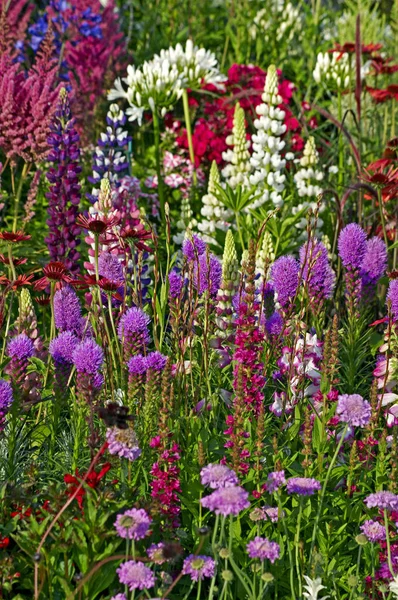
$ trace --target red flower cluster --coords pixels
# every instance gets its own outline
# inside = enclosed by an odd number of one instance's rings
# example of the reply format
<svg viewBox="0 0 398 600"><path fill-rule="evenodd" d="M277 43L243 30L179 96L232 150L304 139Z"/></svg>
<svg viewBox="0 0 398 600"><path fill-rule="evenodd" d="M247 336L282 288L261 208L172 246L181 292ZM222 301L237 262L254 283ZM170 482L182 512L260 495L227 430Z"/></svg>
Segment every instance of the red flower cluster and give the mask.
<svg viewBox="0 0 398 600"><path fill-rule="evenodd" d="M266 72L258 66L234 64L228 71L228 79L225 83L225 91L221 96L218 89L211 85L204 86L204 90L213 93L210 97L206 95L201 95L201 102L191 96L189 105L204 115L197 118L193 132L193 143L196 167L204 163L209 166L214 159L219 166L223 164L222 153L228 149L225 139L232 131L235 104L237 100L246 112L248 122L251 123L256 117L255 109L262 101L261 96L263 92L266 76ZM288 108L294 89L293 83L283 78L279 86L279 92L283 100L282 107L285 112L285 122L288 132L292 133L291 145L293 150L298 151L304 147L304 143L300 136L301 127L299 122ZM180 130L176 140L179 147L188 152L188 143L187 134L185 128Z"/></svg>
<svg viewBox="0 0 398 600"><path fill-rule="evenodd" d="M170 449L164 449L165 440L158 436L151 440L150 444L152 448L159 448L161 451L157 462L153 464L151 471L153 478L151 485L152 490L151 496L159 502L161 513L170 519L173 527L178 527L179 523L178 516L181 510L179 498L177 494L181 492L179 477L180 469L176 463L180 460L179 447L173 442Z"/></svg>
<svg viewBox="0 0 398 600"><path fill-rule="evenodd" d="M109 462L104 464L101 470L97 472L93 469L86 478L84 484L78 492L75 498L77 501L80 509L83 509L83 500L86 493L84 485L86 485L92 489L96 488L101 480L110 469L111 465ZM76 468L75 475L67 474L64 477L64 481L68 486L67 493L68 497L73 496L77 490L84 476L79 474L78 470Z"/></svg>

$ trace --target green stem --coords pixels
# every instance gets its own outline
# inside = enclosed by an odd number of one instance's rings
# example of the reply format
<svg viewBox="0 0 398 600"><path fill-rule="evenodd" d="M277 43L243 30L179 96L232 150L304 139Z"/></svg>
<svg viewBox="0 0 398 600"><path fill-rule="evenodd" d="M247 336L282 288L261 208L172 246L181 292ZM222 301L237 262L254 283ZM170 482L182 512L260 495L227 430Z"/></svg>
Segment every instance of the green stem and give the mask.
<svg viewBox="0 0 398 600"><path fill-rule="evenodd" d="M197 596L197 600L200 600L201 592L201 587L202 581L200 577L198 581Z"/></svg>
<svg viewBox="0 0 398 600"><path fill-rule="evenodd" d="M190 159L193 169L193 183L196 188L197 182L197 176L195 168L195 158L193 144L191 124L188 98L188 94L186 89L184 89L182 98L183 100L184 117L186 126L187 135L189 151Z"/></svg>
<svg viewBox="0 0 398 600"><path fill-rule="evenodd" d="M338 186L339 194L341 194L343 188L344 178L343 172L344 166L344 143L342 131L339 128L338 135L338 153L339 163L338 182ZM342 121L342 97L340 89L338 92L338 119L341 124Z"/></svg>
<svg viewBox="0 0 398 600"><path fill-rule="evenodd" d="M23 167L22 173L14 200L14 211L13 226L12 231L15 233L17 229L18 217L19 206L22 190L23 184L29 171L30 166L29 163L25 163Z"/></svg>
<svg viewBox="0 0 398 600"><path fill-rule="evenodd" d="M8 255L9 263L12 279L14 282L17 278L15 268L12 255L12 245L10 244L8 244Z"/></svg>
<svg viewBox="0 0 398 600"><path fill-rule="evenodd" d="M302 591L302 582L300 569L299 558L299 551L300 533L301 523L303 508L303 497L300 497L299 504L299 511L297 520L297 524L295 538L294 542L295 546L295 562L297 577L299 588L299 596L301 599Z"/></svg>
<svg viewBox="0 0 398 600"><path fill-rule="evenodd" d="M361 544L359 547L358 553L357 566L356 572L357 584L353 586L350 595L349 600L352 600L354 594L356 590L359 579L360 563L362 548Z"/></svg>
<svg viewBox="0 0 398 600"><path fill-rule="evenodd" d="M379 187L377 191L378 195L378 200L380 215L381 222L383 233L384 240L387 248L388 248L388 240L386 231L386 227L383 210L383 200L381 190Z"/></svg>
<svg viewBox="0 0 398 600"><path fill-rule="evenodd" d="M161 218L163 224L165 221L165 207L164 192L162 175L161 170L160 140L160 127L159 118L156 109L152 111L153 119L154 138L155 144L155 150L156 168L158 180L158 190L160 206Z"/></svg>
<svg viewBox="0 0 398 600"><path fill-rule="evenodd" d="M311 547L309 559L309 563L311 564L311 561L315 543L317 531L321 514L324 497L325 497L326 489L330 476L332 470L336 461L339 452L342 445L343 444L348 427L348 424L346 424L342 433L335 452L333 457L329 465L324 482L322 488L320 500L312 534Z"/></svg>
<svg viewBox="0 0 398 600"><path fill-rule="evenodd" d="M278 492L274 494L277 500L279 512L279 515L281 515L281 519L284 529L288 554L289 558L290 568L289 570L290 574L290 582L291 594L292 600L296 600L296 596L294 584L294 570L292 554L289 542L289 535L286 524L285 519L282 515L283 515L283 511L282 506Z"/></svg>

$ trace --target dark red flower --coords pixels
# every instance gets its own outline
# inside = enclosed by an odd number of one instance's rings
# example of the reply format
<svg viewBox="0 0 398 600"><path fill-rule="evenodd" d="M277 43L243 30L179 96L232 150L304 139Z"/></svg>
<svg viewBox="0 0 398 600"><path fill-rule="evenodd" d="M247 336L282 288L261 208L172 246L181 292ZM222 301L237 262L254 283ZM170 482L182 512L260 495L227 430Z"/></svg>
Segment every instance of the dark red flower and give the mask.
<svg viewBox="0 0 398 600"><path fill-rule="evenodd" d="M116 282L112 281L104 277L99 276L98 281L94 275L85 275L79 279L72 281L72 285L77 288L84 289L94 286L98 286L102 290L106 292L114 292L124 285L124 281Z"/></svg>
<svg viewBox="0 0 398 600"><path fill-rule="evenodd" d="M50 296L47 296L43 295L35 298L35 300L38 304L42 306L46 306L50 304L51 301Z"/></svg>
<svg viewBox="0 0 398 600"><path fill-rule="evenodd" d="M144 240L152 239L152 233L144 228L145 227L141 224L134 227L128 227L121 231L120 235L122 239L132 242L139 251L152 252L152 249L144 243Z"/></svg>
<svg viewBox="0 0 398 600"><path fill-rule="evenodd" d="M0 276L0 285L8 287L14 291L20 288L20 287L27 286L32 284L33 275L28 275L24 274L22 275L18 275L16 279L13 281L4 276Z"/></svg>
<svg viewBox="0 0 398 600"><path fill-rule="evenodd" d="M108 217L106 216L101 217L97 216L92 216L90 215L87 217L83 215L79 215L76 222L79 226L95 234L100 235L104 233L110 229L118 223L118 218L115 216Z"/></svg>
<svg viewBox="0 0 398 600"><path fill-rule="evenodd" d="M34 287L35 291L40 291L46 288L52 280L58 283L62 282L67 283L71 283L72 279L67 270L65 266L62 262L52 261L47 266L43 268L44 277L43 277L35 282Z"/></svg>
<svg viewBox="0 0 398 600"><path fill-rule="evenodd" d="M8 537L4 537L0 535L0 549L5 549L9 545L10 539Z"/></svg>
<svg viewBox="0 0 398 600"><path fill-rule="evenodd" d="M8 243L17 243L31 239L31 235L27 235L22 231L13 232L9 232L3 231L5 232L0 232L0 239L1 239Z"/></svg>
<svg viewBox="0 0 398 600"><path fill-rule="evenodd" d="M19 266L26 263L27 262L27 258L17 258L13 257L13 262L14 266ZM2 254L0 254L0 263L9 265L10 263L10 259Z"/></svg>

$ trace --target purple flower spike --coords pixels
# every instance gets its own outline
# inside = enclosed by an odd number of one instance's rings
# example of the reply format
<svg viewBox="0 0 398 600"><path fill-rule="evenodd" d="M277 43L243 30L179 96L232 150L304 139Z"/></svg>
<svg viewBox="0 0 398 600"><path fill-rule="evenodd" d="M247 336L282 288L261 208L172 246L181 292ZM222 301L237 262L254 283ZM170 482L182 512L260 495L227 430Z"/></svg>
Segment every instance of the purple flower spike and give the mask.
<svg viewBox="0 0 398 600"><path fill-rule="evenodd" d="M167 362L167 357L163 355L160 352L156 351L148 354L145 360L146 368L156 371L161 371L164 369Z"/></svg>
<svg viewBox="0 0 398 600"><path fill-rule="evenodd" d="M390 302L391 306L391 310L393 321L396 322L398 321L398 279L390 280L387 296L387 302Z"/></svg>
<svg viewBox="0 0 398 600"><path fill-rule="evenodd" d="M13 359L21 360L25 360L31 358L34 353L34 345L31 339L25 334L20 334L15 337L8 343L7 350L8 355Z"/></svg>
<svg viewBox="0 0 398 600"><path fill-rule="evenodd" d="M13 402L13 393L11 385L9 382L2 379L0 379L0 432L5 422L5 417L9 409Z"/></svg>
<svg viewBox="0 0 398 600"><path fill-rule="evenodd" d="M369 423L371 416L371 405L358 394L353 394L351 395L345 394L339 396L337 405L336 414L340 417L340 421L346 423L351 426L365 427Z"/></svg>
<svg viewBox="0 0 398 600"><path fill-rule="evenodd" d="M266 329L269 335L277 337L282 333L283 329L284 320L278 312L274 312L266 321Z"/></svg>
<svg viewBox="0 0 398 600"><path fill-rule="evenodd" d="M299 495L305 496L309 496L314 494L322 488L320 482L315 479L309 478L299 478L301 477L293 478L295 477L287 479L287 490L289 494L297 493Z"/></svg>
<svg viewBox="0 0 398 600"><path fill-rule="evenodd" d="M93 340L89 338L79 343L74 350L72 355L74 364L78 372L96 376L102 365L104 358L103 352L99 345Z"/></svg>
<svg viewBox="0 0 398 600"><path fill-rule="evenodd" d="M248 543L246 547L248 554L250 558L257 558L263 561L267 559L272 563L279 558L280 554L280 547L278 543L270 541L266 538L264 538L257 536L255 539Z"/></svg>
<svg viewBox="0 0 398 600"><path fill-rule="evenodd" d="M213 489L223 488L238 485L239 481L235 472L225 465L217 464L209 464L200 471L202 485L207 486Z"/></svg>
<svg viewBox="0 0 398 600"><path fill-rule="evenodd" d="M298 286L299 269L299 265L293 256L282 256L275 261L271 268L271 282L275 291L277 294L277 300L282 308L287 308L292 301L296 294Z"/></svg>
<svg viewBox="0 0 398 600"><path fill-rule="evenodd" d="M60 365L65 364L73 364L73 352L79 342L78 338L70 331L65 331L60 334L50 342L49 351L55 363Z"/></svg>
<svg viewBox="0 0 398 600"><path fill-rule="evenodd" d="M366 239L367 237L365 231L358 225L354 223L351 223L344 228L339 235L338 244L339 255L345 268L354 269L360 269L363 260L366 252Z"/></svg>
<svg viewBox="0 0 398 600"><path fill-rule="evenodd" d="M374 237L366 242L366 251L360 269L360 274L364 286L374 286L380 278L385 272L387 265L387 250L384 241L377 237Z"/></svg>
<svg viewBox="0 0 398 600"><path fill-rule="evenodd" d="M210 495L202 498L201 502L204 507L207 508L216 514L220 514L224 516L233 515L238 515L243 510L249 507L250 503L248 500L249 495L247 491L238 486L229 486L231 487L220 488L218 489Z"/></svg>
<svg viewBox="0 0 398 600"><path fill-rule="evenodd" d="M376 521L370 520L366 520L360 528L362 532L367 538L371 542L373 543L385 540L386 538L386 534L385 527Z"/></svg>
<svg viewBox="0 0 398 600"><path fill-rule="evenodd" d="M192 240L188 239L184 240L182 248L183 254L189 262L195 260L206 252L206 243L194 233Z"/></svg>
<svg viewBox="0 0 398 600"><path fill-rule="evenodd" d="M144 509L136 509L135 508L126 511L122 514L118 515L115 524L118 535L122 538L138 541L146 537L152 520L148 515Z"/></svg>
<svg viewBox="0 0 398 600"><path fill-rule="evenodd" d="M82 330L82 319L79 299L73 288L69 286L65 286L59 290L57 290L54 296L54 312L55 324L58 329L62 331L73 331L79 336Z"/></svg>
<svg viewBox="0 0 398 600"><path fill-rule="evenodd" d="M216 296L221 284L222 274L222 266L220 262L214 254L210 254L208 258L206 254L202 254L199 258L199 262L195 264L194 273L194 284L200 296L202 294L207 290L209 290L211 296L214 297Z"/></svg>
<svg viewBox="0 0 398 600"><path fill-rule="evenodd" d="M150 322L150 317L140 309L135 307L132 307L127 310L125 314L121 317L118 327L118 334L120 339L123 340L124 350L126 359L128 359L131 355L140 353L146 346L150 342L150 338L148 326Z"/></svg>
<svg viewBox="0 0 398 600"><path fill-rule="evenodd" d="M314 301L325 300L332 297L335 280L335 275L329 264L327 248L322 243L317 240L313 240L309 243L307 242L300 248L300 262L303 267L302 276L303 280L307 282L309 297Z"/></svg>
<svg viewBox="0 0 398 600"><path fill-rule="evenodd" d="M128 370L130 375L142 375L148 370L148 365L145 357L139 354L130 358L128 362Z"/></svg>
<svg viewBox="0 0 398 600"><path fill-rule="evenodd" d="M169 294L171 298L176 298L180 297L183 285L183 280L181 276L174 270L172 270L169 274Z"/></svg>
<svg viewBox="0 0 398 600"><path fill-rule="evenodd" d="M100 276L104 277L110 281L117 284L123 284L124 280L124 276L123 267L119 259L113 254L109 252L103 252L99 255L98 262L98 271Z"/></svg>
<svg viewBox="0 0 398 600"><path fill-rule="evenodd" d="M119 577L120 583L127 585L130 591L137 589L142 590L154 587L155 583L155 578L153 573L150 568L146 567L144 563L131 560L121 564L119 568L116 571Z"/></svg>
<svg viewBox="0 0 398 600"><path fill-rule="evenodd" d="M191 554L184 560L182 573L190 575L192 581L197 581L201 580L206 577L209 578L213 577L215 572L215 561L211 557L202 555L195 555Z"/></svg>

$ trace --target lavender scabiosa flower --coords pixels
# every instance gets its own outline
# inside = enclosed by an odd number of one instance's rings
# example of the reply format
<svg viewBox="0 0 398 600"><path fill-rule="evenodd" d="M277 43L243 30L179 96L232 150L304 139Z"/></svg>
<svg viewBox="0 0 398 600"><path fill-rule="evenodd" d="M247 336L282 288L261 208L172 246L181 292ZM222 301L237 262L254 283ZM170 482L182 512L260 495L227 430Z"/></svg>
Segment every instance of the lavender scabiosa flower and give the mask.
<svg viewBox="0 0 398 600"><path fill-rule="evenodd" d="M383 240L377 237L373 237L366 242L366 251L360 267L360 274L364 288L371 288L376 285L378 281L385 271L387 266L387 251L385 243Z"/></svg>
<svg viewBox="0 0 398 600"><path fill-rule="evenodd" d="M231 486L229 487L219 488L211 494L201 499L201 504L216 514L220 514L224 516L233 515L238 515L243 510L249 507L251 503L247 500L249 496L248 492L239 486Z"/></svg>
<svg viewBox="0 0 398 600"><path fill-rule="evenodd" d="M164 564L167 560L164 554L164 550L167 546L162 542L155 544L151 544L147 549L147 554L151 561L159 565Z"/></svg>
<svg viewBox="0 0 398 600"><path fill-rule="evenodd" d="M172 298L179 298L183 287L183 279L176 270L172 270L169 274L168 279L169 277L169 296Z"/></svg>
<svg viewBox="0 0 398 600"><path fill-rule="evenodd" d="M12 377L12 381L15 386L19 386L25 377L29 359L34 355L34 345L32 340L25 334L20 334L11 339L7 346L7 353L11 360L8 366L8 370Z"/></svg>
<svg viewBox="0 0 398 600"><path fill-rule="evenodd" d="M132 307L127 310L121 318L118 327L118 333L119 337L123 342L124 350L126 359L142 351L150 341L150 337L148 327L150 320L149 316L144 313L140 308Z"/></svg>
<svg viewBox="0 0 398 600"><path fill-rule="evenodd" d="M366 520L360 528L360 529L370 542L374 543L380 541L386 540L386 532L385 527L376 521L370 520Z"/></svg>
<svg viewBox="0 0 398 600"><path fill-rule="evenodd" d="M286 484L285 473L284 469L279 471L275 471L268 474L267 480L265 484L266 488L269 493L272 493L278 490L282 485Z"/></svg>
<svg viewBox="0 0 398 600"><path fill-rule="evenodd" d="M134 461L139 458L142 452L138 445L138 439L133 429L129 427L126 429L121 429L113 427L106 430L106 437L108 444L108 450L110 454L117 455L122 458L125 458L130 461Z"/></svg>
<svg viewBox="0 0 398 600"><path fill-rule="evenodd" d="M200 256L206 253L206 249L207 245L198 235L194 234L191 239L187 238L183 241L182 250L183 254L190 263L195 260L197 261Z"/></svg>
<svg viewBox="0 0 398 600"><path fill-rule="evenodd" d="M265 538L258 536L251 541L246 546L248 554L250 558L257 558L263 561L267 559L273 564L280 556L280 547L278 543L271 541Z"/></svg>
<svg viewBox="0 0 398 600"><path fill-rule="evenodd" d="M392 317L395 324L398 320L398 279L394 279L390 281L387 296L387 302L389 302L391 306Z"/></svg>
<svg viewBox="0 0 398 600"><path fill-rule="evenodd" d="M130 591L137 589L142 590L154 587L155 583L155 578L153 572L141 562L132 560L121 564L120 566L116 571L119 577L120 583L127 585Z"/></svg>
<svg viewBox="0 0 398 600"><path fill-rule="evenodd" d="M69 331L73 332L77 335L80 335L82 331L82 319L80 303L77 294L71 286L67 285L56 291L54 297L54 312L55 326L61 331Z"/></svg>
<svg viewBox="0 0 398 600"><path fill-rule="evenodd" d="M79 267L78 262L80 255L77 249L79 242L80 229L76 224L80 199L80 185L78 179L81 169L79 165L80 152L78 147L79 141L79 136L74 126L74 121L71 115L67 91L62 87L59 96L58 104L51 127L51 133L47 141L51 148L48 160L53 164L47 175L50 185L49 191L46 195L49 202L48 210L49 218L47 222L49 229L49 234L45 239L52 261L60 261L64 263L67 269L73 273L77 271Z"/></svg>
<svg viewBox="0 0 398 600"><path fill-rule="evenodd" d="M339 253L343 266L347 269L360 269L366 252L366 233L360 226L355 223L351 223L344 228L340 233L338 241L338 247Z"/></svg>
<svg viewBox="0 0 398 600"><path fill-rule="evenodd" d="M11 384L3 379L0 379L0 432L4 425L6 415L9 409L13 402L13 393Z"/></svg>
<svg viewBox="0 0 398 600"><path fill-rule="evenodd" d="M302 277L306 284L311 306L318 311L322 307L323 301L331 297L332 295L335 282L335 275L329 264L327 248L322 243L317 240L313 239L304 244L300 249L300 261L302 268Z"/></svg>
<svg viewBox="0 0 398 600"><path fill-rule="evenodd" d="M215 489L239 485L239 481L235 472L225 465L219 464L209 464L200 471L202 485Z"/></svg>
<svg viewBox="0 0 398 600"><path fill-rule="evenodd" d="M284 511L280 511L278 507L263 507L263 512L266 518L268 518L271 522L275 523L278 522L279 518L283 518L285 514Z"/></svg>
<svg viewBox="0 0 398 600"><path fill-rule="evenodd" d="M398 496L392 492L388 491L380 491L371 494L365 498L364 502L368 508L377 508L382 510L398 511Z"/></svg>
<svg viewBox="0 0 398 600"><path fill-rule="evenodd" d="M287 490L289 494L297 493L298 495L307 496L313 495L317 491L321 490L321 485L319 481L315 479L311 478L292 477L287 480Z"/></svg>
<svg viewBox="0 0 398 600"><path fill-rule="evenodd" d="M197 581L201 580L206 577L210 578L214 576L215 570L215 561L211 557L202 555L197 555L191 554L184 560L182 572L190 576L193 581Z"/></svg>
<svg viewBox="0 0 398 600"><path fill-rule="evenodd" d="M371 408L370 403L365 400L358 394L345 394L339 396L337 406L336 413L339 417L341 422L344 422L351 426L356 426L365 427L369 423L371 415Z"/></svg>
<svg viewBox="0 0 398 600"><path fill-rule="evenodd" d="M220 262L214 254L203 254L199 257L199 261L195 263L194 272L194 284L200 296L207 290L208 290L211 296L215 297L220 287L222 275L222 267Z"/></svg>
<svg viewBox="0 0 398 600"><path fill-rule="evenodd" d="M115 527L119 536L126 539L130 539L137 541L146 537L152 520L144 509L136 509L135 508L126 511L122 514L118 515L115 523Z"/></svg>
<svg viewBox="0 0 398 600"><path fill-rule="evenodd" d="M289 307L295 296L297 291L299 280L299 265L295 258L289 255L278 258L273 264L271 268L271 283L277 295L277 300L280 306L285 310Z"/></svg>

